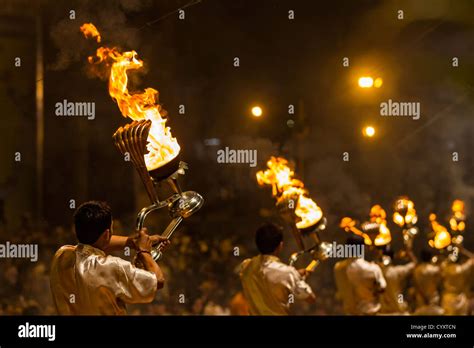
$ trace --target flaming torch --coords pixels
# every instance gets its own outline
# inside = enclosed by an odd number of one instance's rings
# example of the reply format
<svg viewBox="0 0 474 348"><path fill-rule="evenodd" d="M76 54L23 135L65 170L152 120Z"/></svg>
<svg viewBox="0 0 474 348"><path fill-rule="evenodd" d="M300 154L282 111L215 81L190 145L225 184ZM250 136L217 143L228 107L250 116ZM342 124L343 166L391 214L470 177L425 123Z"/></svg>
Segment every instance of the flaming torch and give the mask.
<svg viewBox="0 0 474 348"><path fill-rule="evenodd" d="M413 246L413 242L414 238L419 232L418 228L415 226L418 220L418 217L415 209L414 202L407 197L403 196L398 198L394 203L394 210L393 219L394 223L402 228L403 240L405 249L403 253L402 257L406 255L407 250L411 250Z"/></svg>
<svg viewBox="0 0 474 348"><path fill-rule="evenodd" d="M452 237L453 235L452 242L457 245L462 245L463 239L463 235L462 235L464 231L466 226L465 222L466 218L465 213L465 206L463 200L454 200L451 208L452 212L452 216L451 216L449 221Z"/></svg>
<svg viewBox="0 0 474 348"><path fill-rule="evenodd" d="M292 266L303 254L311 254L314 260L305 268L311 272L319 265L320 261L325 260L331 247L329 243L321 241L318 233L326 228L327 221L320 207L308 196L308 192L304 187L303 182L293 177L295 172L291 169L287 160L281 157L271 157L267 162L268 169L257 172L256 176L259 186L271 185L272 189L272 196L276 198L276 205L280 214L290 225L293 235L300 250L292 255L289 262ZM304 237L311 240L313 245L307 246L305 242Z"/></svg>
<svg viewBox="0 0 474 348"><path fill-rule="evenodd" d="M376 250L379 255L382 248L390 244L391 240L391 233L387 225L386 214L385 210L378 204L371 207L370 214L370 220L362 223L359 229L357 225L359 222L349 217L344 217L341 221L339 226L347 232L363 237L365 245L369 246L372 250ZM381 256L385 264L387 259Z"/></svg>
<svg viewBox="0 0 474 348"><path fill-rule="evenodd" d="M143 64L135 51L121 52L117 48L99 47L95 55L88 58L89 63L95 65L103 64L110 70L108 87L110 96L117 104L123 116L131 118L132 122L118 129L113 136L114 144L123 155L130 158L141 178L152 204L139 212L136 225L137 230L141 229L149 213L167 207L172 219L162 235L167 238L171 236L183 219L188 217L200 209L203 203L203 197L194 191L182 192L177 180L179 175L183 175L187 166L179 157L180 147L176 139L172 136L170 128L166 124L167 120L166 113L158 103L158 91L152 88L147 88L141 93L131 93L128 89L128 71L142 68ZM98 44L102 41L99 31L93 24L89 23L80 27L86 38L94 38ZM156 187L161 182L167 182L174 193L165 199L159 199ZM155 260L161 257L161 245L156 245L151 252Z"/></svg>
<svg viewBox="0 0 474 348"><path fill-rule="evenodd" d="M344 229L347 232L352 233L361 237L364 239L364 243L369 246L383 247L391 242L391 233L387 226L386 213L384 209L379 205L374 205L370 211L370 221L363 222L360 228L357 227L357 221L349 217L344 217L340 223L340 228Z"/></svg>
<svg viewBox="0 0 474 348"><path fill-rule="evenodd" d="M364 243L369 246L373 245L372 240L369 236L368 234L367 234L357 227L358 221L350 217L343 217L339 225L345 232L352 233L361 237L364 239Z"/></svg>
<svg viewBox="0 0 474 348"><path fill-rule="evenodd" d="M445 227L438 222L436 214L431 213L429 219L431 224L432 232L429 236L433 238L428 241L430 246L439 250L442 250L446 248L451 245L451 236L446 227Z"/></svg>
<svg viewBox="0 0 474 348"><path fill-rule="evenodd" d="M452 253L457 256L460 252L469 258L474 257L474 254L468 250L464 248L463 243L464 238L463 233L466 227L465 205L463 201L457 199L453 201L451 208L452 214L449 220L450 230L451 230Z"/></svg>
<svg viewBox="0 0 474 348"><path fill-rule="evenodd" d="M362 230L370 236L373 242L373 245L381 247L389 244L392 240L390 231L387 226L386 213L384 209L380 205L376 205L372 206L369 215L371 220L362 224Z"/></svg>

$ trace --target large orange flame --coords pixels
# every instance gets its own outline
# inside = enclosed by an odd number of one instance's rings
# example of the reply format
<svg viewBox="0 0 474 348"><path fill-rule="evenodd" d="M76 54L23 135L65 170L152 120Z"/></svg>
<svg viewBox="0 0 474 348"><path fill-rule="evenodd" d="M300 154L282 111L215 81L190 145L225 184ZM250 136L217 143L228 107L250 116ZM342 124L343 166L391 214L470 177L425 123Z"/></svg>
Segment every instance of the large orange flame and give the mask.
<svg viewBox="0 0 474 348"><path fill-rule="evenodd" d="M134 120L151 120L152 123L148 137L148 142L147 146L148 152L145 156L145 160L146 166L149 171L160 167L172 160L179 154L180 147L176 139L172 135L169 127L166 127L166 118L162 117L164 113L161 107L158 103L158 91L152 88L146 88L143 93L130 93L128 89L128 78L127 74L128 70L137 70L143 67L143 61L137 58L137 52L133 51L121 52L117 48L99 47L96 52L96 57L89 57L89 63L94 64L98 64L102 63L111 64L110 68L109 85L109 93L113 100L115 100L121 112L124 117L129 117ZM100 35L94 25L90 24L81 26L81 30L86 37L96 37L98 34L98 42L100 42ZM96 34L90 32L91 26L95 29Z"/></svg>
<svg viewBox="0 0 474 348"><path fill-rule="evenodd" d="M290 167L287 160L281 157L276 157L272 156L267 162L267 170L257 172L256 176L258 184L262 186L267 184L272 186L272 195L277 198L277 204L289 199L296 199L295 215L300 219L296 224L297 229L303 229L312 226L321 220L323 216L321 208L308 196L308 192L304 187L303 182L294 178L294 172Z"/></svg>

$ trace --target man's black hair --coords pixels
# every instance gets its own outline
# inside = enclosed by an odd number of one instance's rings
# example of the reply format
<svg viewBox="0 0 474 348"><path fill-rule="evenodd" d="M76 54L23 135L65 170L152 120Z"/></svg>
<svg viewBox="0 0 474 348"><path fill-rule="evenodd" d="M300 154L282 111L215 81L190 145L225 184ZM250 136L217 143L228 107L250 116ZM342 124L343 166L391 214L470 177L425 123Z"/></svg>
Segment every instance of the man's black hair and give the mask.
<svg viewBox="0 0 474 348"><path fill-rule="evenodd" d="M364 238L360 236L352 234L346 240L346 244L353 245L365 245Z"/></svg>
<svg viewBox="0 0 474 348"><path fill-rule="evenodd" d="M278 226L274 224L270 223L266 223L256 230L256 235L255 239L256 243L258 249L261 254L270 254L274 252L278 247L283 240L283 236L282 229Z"/></svg>
<svg viewBox="0 0 474 348"><path fill-rule="evenodd" d="M389 256L392 260L394 258L395 254L393 249L390 244L386 244L388 245L385 245L381 248L383 255Z"/></svg>
<svg viewBox="0 0 474 348"><path fill-rule="evenodd" d="M104 232L106 230L111 228L112 220L112 216L111 209L107 203L96 201L90 201L82 204L75 212L74 217L75 229L77 238L80 243L91 245L95 243Z"/></svg>
<svg viewBox="0 0 474 348"><path fill-rule="evenodd" d="M426 262L427 263L431 262L433 255L432 251L428 249L422 249L420 254L420 258L422 262Z"/></svg>

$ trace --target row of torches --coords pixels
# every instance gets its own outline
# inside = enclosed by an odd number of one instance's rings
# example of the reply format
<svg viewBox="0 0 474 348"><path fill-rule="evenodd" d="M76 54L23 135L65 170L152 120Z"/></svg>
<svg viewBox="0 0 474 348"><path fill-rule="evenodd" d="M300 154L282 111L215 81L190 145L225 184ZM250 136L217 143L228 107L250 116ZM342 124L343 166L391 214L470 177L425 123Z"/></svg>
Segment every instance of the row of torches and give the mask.
<svg viewBox="0 0 474 348"><path fill-rule="evenodd" d="M259 186L272 185L272 196L276 198L276 205L281 215L289 224L299 249L290 259L290 264L294 264L300 256L307 253L312 255L313 260L307 268L312 270L323 260L327 258L328 251L331 245L321 240L318 233L326 228L327 221L323 214L322 210L310 197L302 181L294 178L295 174L286 158L272 156L267 162L267 169L257 172L256 176ZM436 214L430 214L431 231L428 235L428 242L429 246L449 256L457 255L462 248L463 234L465 227L465 209L464 202L456 199L452 204L452 214L449 220L449 229L438 222ZM343 217L339 226L345 231L362 237L366 246L381 249L391 243L392 237L388 224L386 211L379 205L374 205L370 210L369 221L361 223L350 217ZM404 195L396 199L393 206L394 212L392 216L393 222L402 229L404 248L401 252L402 257L412 248L414 238L419 232L417 227L418 217L415 207L414 202ZM304 244L305 236L314 242L309 246Z"/></svg>

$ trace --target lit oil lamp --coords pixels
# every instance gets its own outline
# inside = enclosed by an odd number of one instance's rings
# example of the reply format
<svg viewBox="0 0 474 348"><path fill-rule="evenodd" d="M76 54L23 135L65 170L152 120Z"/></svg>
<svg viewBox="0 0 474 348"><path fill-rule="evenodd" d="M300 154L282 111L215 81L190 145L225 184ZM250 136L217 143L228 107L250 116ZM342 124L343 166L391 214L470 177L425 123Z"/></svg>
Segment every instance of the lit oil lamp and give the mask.
<svg viewBox="0 0 474 348"><path fill-rule="evenodd" d="M319 232L325 230L327 221L320 207L308 196L308 192L304 187L303 182L294 178L294 171L291 169L287 160L281 157L272 157L267 162L268 169L257 172L256 176L259 186L271 185L272 189L272 196L276 198L276 206L283 219L289 223L293 235L299 248L298 252L293 253L290 259L290 265L293 265L301 256L311 253L313 260L307 267L308 270L313 270L319 265L320 261L325 260L330 247L330 243L322 242L319 236Z"/></svg>
<svg viewBox="0 0 474 348"><path fill-rule="evenodd" d="M405 196L401 197L397 198L394 204L393 222L402 228L403 241L405 250L402 250L402 254L401 257L405 257L408 250L411 250L413 247L413 241L415 237L419 232L418 228L415 226L418 220L418 217L415 208L414 202Z"/></svg>

